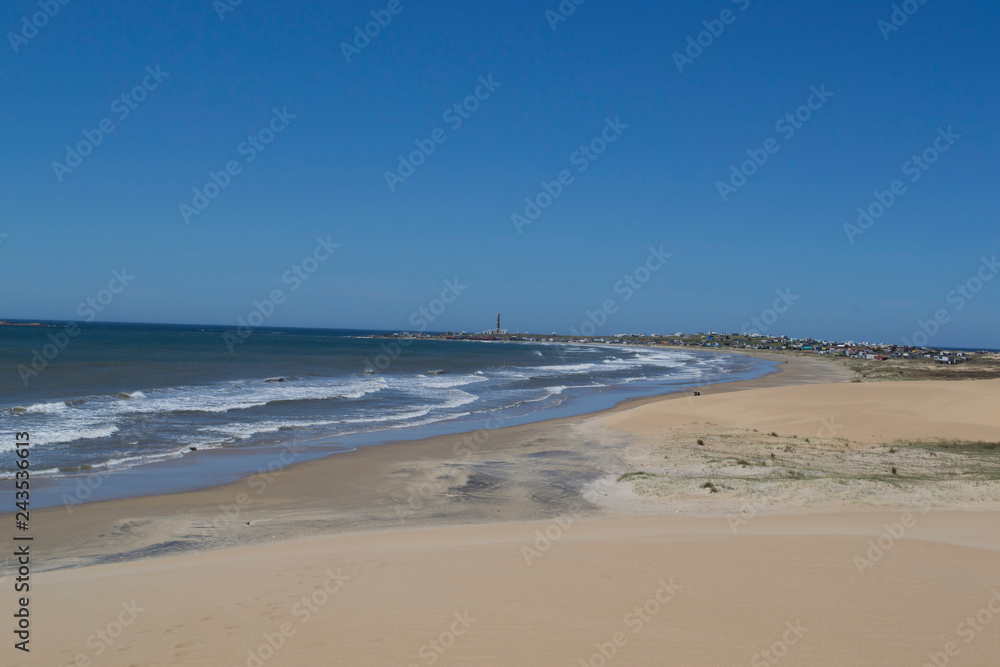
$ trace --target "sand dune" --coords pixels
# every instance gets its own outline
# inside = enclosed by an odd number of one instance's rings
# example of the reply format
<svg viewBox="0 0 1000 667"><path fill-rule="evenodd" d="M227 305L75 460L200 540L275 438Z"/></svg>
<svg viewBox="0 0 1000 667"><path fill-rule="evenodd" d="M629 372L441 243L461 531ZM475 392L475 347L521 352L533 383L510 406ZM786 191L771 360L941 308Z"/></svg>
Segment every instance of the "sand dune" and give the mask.
<svg viewBox="0 0 1000 667"><path fill-rule="evenodd" d="M1000 540L996 513L934 513L917 516L898 541L882 526L900 524L902 514L843 514L756 518L734 536L723 519L631 519L510 524L347 535L220 551L196 558L176 557L50 573L37 590L39 657L65 664L80 653L98 664L307 665L764 665L766 649L784 665L921 665L953 641L960 652L953 664L993 666L1000 651L1000 615L983 609L1000 609ZM94 633L116 632L123 602L143 609L110 645ZM964 619L978 615L989 620L977 631ZM857 557L873 563L858 570ZM602 662L602 650L614 659Z"/></svg>
<svg viewBox="0 0 1000 667"><path fill-rule="evenodd" d="M898 439L933 439L1000 440L1000 380L957 382L935 381L875 383L846 383L766 388L748 392L738 392L661 401L617 412L607 417L606 423L620 426L633 432L646 433L670 426L700 422L735 426L804 437L840 437L854 440L887 442Z"/></svg>
<svg viewBox="0 0 1000 667"><path fill-rule="evenodd" d="M1000 394L1000 381L991 380L960 382L895 382L872 384L847 383L767 388L664 400L600 415L591 424L628 443L619 450L619 464L584 494L590 502L620 514L722 514L836 506L1000 509Z"/></svg>

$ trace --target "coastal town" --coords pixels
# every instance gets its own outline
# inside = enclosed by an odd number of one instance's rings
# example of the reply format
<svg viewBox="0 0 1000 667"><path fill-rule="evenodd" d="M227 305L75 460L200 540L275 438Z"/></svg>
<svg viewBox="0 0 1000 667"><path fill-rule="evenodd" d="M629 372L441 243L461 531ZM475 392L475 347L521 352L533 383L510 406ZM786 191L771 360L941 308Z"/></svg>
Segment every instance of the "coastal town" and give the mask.
<svg viewBox="0 0 1000 667"><path fill-rule="evenodd" d="M500 328L499 319L496 328L478 333L458 332L432 333L427 332L417 333L400 332L376 337L397 338L415 338L462 341L497 341L645 346L694 349L755 355L818 355L843 363L865 380L927 379L945 377L964 379L1000 377L1000 353L994 350L978 350L941 347L917 347L903 344L829 340L748 333L724 333L713 331L693 333L676 332L672 334L622 333L600 336L586 336L511 332Z"/></svg>
<svg viewBox="0 0 1000 667"><path fill-rule="evenodd" d="M921 347L884 343L845 341L832 341L810 338L793 338L786 335L770 336L746 333L720 333L715 331L692 333L679 332L672 334L621 333L604 336L585 336L561 335L554 332L548 335L510 332L501 328L480 333L455 332L437 333L394 333L385 337L483 341L503 341L604 344L613 345L660 345L696 348L800 352L879 361L894 359L929 359L942 364L956 364L966 362L972 354L989 354L988 350L972 350L952 348Z"/></svg>
<svg viewBox="0 0 1000 667"><path fill-rule="evenodd" d="M498 314L495 328L476 333L462 332L400 332L381 334L371 334L372 338L392 338L465 341L494 341L654 346L738 352L746 354L763 353L808 355L826 355L854 365L856 371L872 366L863 362L889 362L886 366L897 366L901 362L918 362L925 367L929 364L945 366L956 366L971 363L976 369L960 375L1000 377L1000 354L994 350L961 349L953 347L920 347L904 344L830 340L749 333L723 333L714 331L691 333L677 332L672 334L646 333L619 333L611 335L591 336L511 332L502 328ZM21 327L56 327L60 325L50 322L14 321L0 321L0 326ZM887 373L894 379L900 379L898 373Z"/></svg>

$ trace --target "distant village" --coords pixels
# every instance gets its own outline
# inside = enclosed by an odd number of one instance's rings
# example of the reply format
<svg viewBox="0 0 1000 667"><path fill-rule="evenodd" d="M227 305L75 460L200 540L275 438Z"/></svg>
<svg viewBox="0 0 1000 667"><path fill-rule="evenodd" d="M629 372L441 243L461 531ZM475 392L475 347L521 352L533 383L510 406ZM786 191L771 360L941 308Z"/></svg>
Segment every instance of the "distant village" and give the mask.
<svg viewBox="0 0 1000 667"><path fill-rule="evenodd" d="M406 337L453 340L504 341L605 344L610 345L655 345L704 348L809 353L878 361L894 359L930 359L941 364L958 364L967 361L970 355L979 353L952 349L850 341L829 341L810 338L795 338L744 333L726 333L713 332L688 334L680 332L667 335L655 334L619 334L603 336L548 335L513 333L499 327L499 318L497 328L479 333L449 332L440 334L420 333L395 333L387 337Z"/></svg>
<svg viewBox="0 0 1000 667"><path fill-rule="evenodd" d="M968 361L971 355L986 354L990 351L969 352L952 348L922 347L892 344L846 341L831 341L809 338L795 338L745 333L726 333L713 332L688 334L680 332L667 335L638 333L623 333L601 336L560 335L555 333L548 335L511 332L501 328L498 313L496 328L477 333L457 332L435 333L413 333L405 332L371 336L377 338L412 338L450 340L541 342L558 343L581 343L619 345L654 345L719 349L751 350L824 354L839 357L879 361L894 359L930 359L941 364L953 365ZM60 325L50 323L1 320L0 326L56 327Z"/></svg>

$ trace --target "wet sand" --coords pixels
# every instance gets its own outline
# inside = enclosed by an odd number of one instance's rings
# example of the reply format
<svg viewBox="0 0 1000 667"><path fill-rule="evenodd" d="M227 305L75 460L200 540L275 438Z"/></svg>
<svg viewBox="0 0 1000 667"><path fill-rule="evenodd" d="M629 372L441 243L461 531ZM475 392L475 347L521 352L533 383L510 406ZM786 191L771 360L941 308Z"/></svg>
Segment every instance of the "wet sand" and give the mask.
<svg viewBox="0 0 1000 667"><path fill-rule="evenodd" d="M613 409L599 413L411 441L390 442L297 465L294 451L279 453L257 474L227 485L181 493L36 509L33 525L37 538L48 544L41 563L46 569L85 565L349 531L422 526L539 519L569 512L586 514L594 510L581 494L584 488L615 466L622 439L588 429L594 419L662 400L661 396L629 400ZM760 378L699 388L703 396L758 388L846 379L850 374L821 360L801 359L779 366L779 371Z"/></svg>

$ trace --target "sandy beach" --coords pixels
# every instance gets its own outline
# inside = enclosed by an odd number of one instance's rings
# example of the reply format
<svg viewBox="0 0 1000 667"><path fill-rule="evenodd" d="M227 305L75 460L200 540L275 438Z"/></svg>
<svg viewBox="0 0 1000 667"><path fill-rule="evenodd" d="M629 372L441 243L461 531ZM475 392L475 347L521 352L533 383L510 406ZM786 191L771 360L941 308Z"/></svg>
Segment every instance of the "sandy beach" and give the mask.
<svg viewBox="0 0 1000 667"><path fill-rule="evenodd" d="M903 667L1000 667L1000 271L996 185L998 2L585 2L298 1L101 2L25 0L8 3L3 201L0 220L0 540L0 667Z"/></svg>
<svg viewBox="0 0 1000 667"><path fill-rule="evenodd" d="M37 573L32 583L34 626L31 660L11 654L11 664L400 665L843 665L993 665L1000 650L1000 448L1000 381L851 383L848 371L820 359L794 358L764 379L701 388L701 393L633 400L603 413L366 448L195 492L54 508L33 512Z"/></svg>

